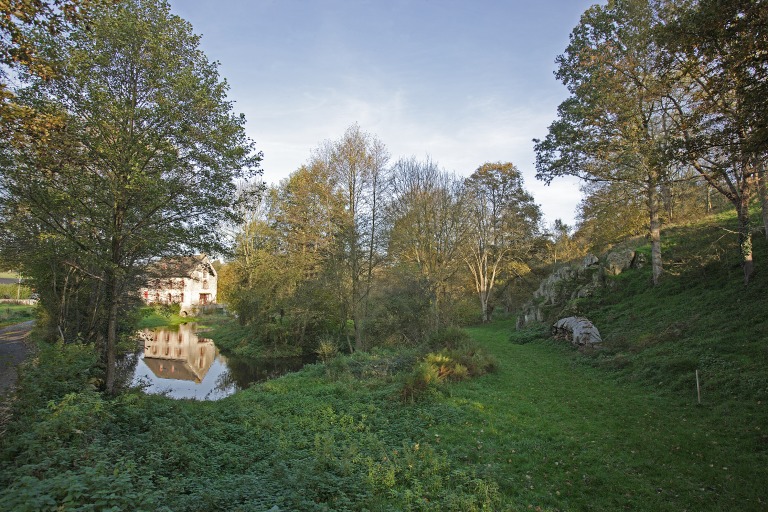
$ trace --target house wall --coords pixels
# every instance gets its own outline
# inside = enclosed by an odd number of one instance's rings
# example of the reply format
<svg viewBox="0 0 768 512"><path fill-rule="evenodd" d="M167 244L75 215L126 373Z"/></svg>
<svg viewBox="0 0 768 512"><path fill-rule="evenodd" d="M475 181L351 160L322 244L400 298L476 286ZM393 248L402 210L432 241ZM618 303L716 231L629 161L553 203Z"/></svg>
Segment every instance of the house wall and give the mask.
<svg viewBox="0 0 768 512"><path fill-rule="evenodd" d="M140 295L146 304L180 304L183 312L190 313L197 305L215 304L217 300L217 276L210 266L203 263L191 273L191 277L173 277L151 280L148 287L140 289Z"/></svg>

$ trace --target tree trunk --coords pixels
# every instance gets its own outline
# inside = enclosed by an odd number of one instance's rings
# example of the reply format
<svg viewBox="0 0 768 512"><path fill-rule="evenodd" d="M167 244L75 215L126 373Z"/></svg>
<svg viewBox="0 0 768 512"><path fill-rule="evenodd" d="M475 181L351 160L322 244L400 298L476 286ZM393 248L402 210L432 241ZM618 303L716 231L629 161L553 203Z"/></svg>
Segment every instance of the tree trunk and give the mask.
<svg viewBox="0 0 768 512"><path fill-rule="evenodd" d="M661 250L660 237L659 202L655 183L651 182L648 186L649 231L651 243L652 279L654 287L658 283L663 271L663 266Z"/></svg>
<svg viewBox="0 0 768 512"><path fill-rule="evenodd" d="M482 290L479 295L481 307L482 321L484 323L489 323L488 306L488 296L489 294L487 290Z"/></svg>
<svg viewBox="0 0 768 512"><path fill-rule="evenodd" d="M753 257L751 233L750 227L749 206L750 195L749 190L745 188L742 192L741 198L737 208L739 241L739 245L744 275L744 284L748 286L753 270Z"/></svg>
<svg viewBox="0 0 768 512"><path fill-rule="evenodd" d="M118 304L116 278L112 272L108 272L106 286L106 299L108 314L107 332L105 352L106 365L105 380L105 389L108 394L114 394L115 389L116 371L117 320Z"/></svg>
<svg viewBox="0 0 768 512"><path fill-rule="evenodd" d="M765 168L765 164L761 163L758 169L758 189L760 198L763 226L766 238L768 238L768 176Z"/></svg>

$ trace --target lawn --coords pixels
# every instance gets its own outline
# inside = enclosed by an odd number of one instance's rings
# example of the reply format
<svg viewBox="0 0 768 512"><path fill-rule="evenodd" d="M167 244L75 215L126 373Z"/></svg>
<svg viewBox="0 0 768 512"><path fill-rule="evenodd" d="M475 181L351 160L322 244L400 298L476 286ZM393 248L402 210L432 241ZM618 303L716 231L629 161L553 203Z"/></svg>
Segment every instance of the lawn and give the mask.
<svg viewBox="0 0 768 512"><path fill-rule="evenodd" d="M36 307L34 306L6 303L0 303L0 327L4 327L10 325L23 322L34 319Z"/></svg>
<svg viewBox="0 0 768 512"><path fill-rule="evenodd" d="M58 398L42 410L31 406L19 412L3 455L3 486L0 502L8 510L46 509L45 503L87 503L101 497L103 503L140 510L293 510L692 510L766 510L768 469L764 404L731 404L728 416L715 404L697 405L693 392L686 396L654 391L635 383L621 382L603 370L586 365L571 349L522 332L511 336L512 321L468 329L472 336L497 358L497 372L458 383L444 384L412 403L401 400L402 380L393 374L375 373L398 364L397 356L378 354L355 356L330 365L311 365L303 371L252 388L215 403L198 403L130 393L109 401L87 390L68 394L54 368L37 367L55 382ZM39 359L60 358L52 367L79 365L81 375L88 357L62 348ZM358 376L336 369L354 369Z"/></svg>

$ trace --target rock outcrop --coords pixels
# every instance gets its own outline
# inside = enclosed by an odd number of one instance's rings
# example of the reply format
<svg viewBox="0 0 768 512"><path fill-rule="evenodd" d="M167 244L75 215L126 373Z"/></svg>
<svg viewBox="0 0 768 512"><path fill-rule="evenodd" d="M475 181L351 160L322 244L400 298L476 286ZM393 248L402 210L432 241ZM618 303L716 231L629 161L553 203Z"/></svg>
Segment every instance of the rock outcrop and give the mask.
<svg viewBox="0 0 768 512"><path fill-rule="evenodd" d="M609 252L600 258L590 253L580 260L561 266L541 282L532 299L525 304L518 316L517 327L521 328L531 323L551 321L560 316L562 312L568 310L568 305L572 300L591 296L599 289L612 283L606 276L616 276L630 269L643 267L646 258L633 248L624 246Z"/></svg>
<svg viewBox="0 0 768 512"><path fill-rule="evenodd" d="M575 317L573 316L560 319L552 326L552 335L555 337L562 337L567 339L573 344L579 346L593 346L601 343L602 341L599 331L589 320L583 317Z"/></svg>

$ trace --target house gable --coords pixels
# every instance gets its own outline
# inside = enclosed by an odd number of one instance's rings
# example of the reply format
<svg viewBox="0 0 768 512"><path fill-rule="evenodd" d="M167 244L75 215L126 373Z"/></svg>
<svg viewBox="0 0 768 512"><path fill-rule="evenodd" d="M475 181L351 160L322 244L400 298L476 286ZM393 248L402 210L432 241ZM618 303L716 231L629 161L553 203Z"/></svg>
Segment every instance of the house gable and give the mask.
<svg viewBox="0 0 768 512"><path fill-rule="evenodd" d="M218 275L207 255L198 255L173 258L164 258L147 267L147 285L140 290L141 297L146 304L180 304L182 312L188 314L201 305L216 304Z"/></svg>

